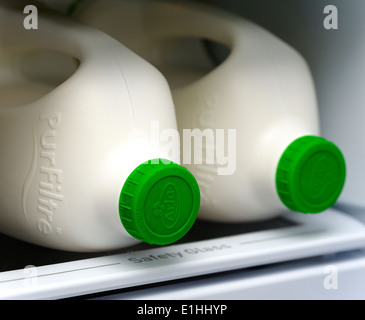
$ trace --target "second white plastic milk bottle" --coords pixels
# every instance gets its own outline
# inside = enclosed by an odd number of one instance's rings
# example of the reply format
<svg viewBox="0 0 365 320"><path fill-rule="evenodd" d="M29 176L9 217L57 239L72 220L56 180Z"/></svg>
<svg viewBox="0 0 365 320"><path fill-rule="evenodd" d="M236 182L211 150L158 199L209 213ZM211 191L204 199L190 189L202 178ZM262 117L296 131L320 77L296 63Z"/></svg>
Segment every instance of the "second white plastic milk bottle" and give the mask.
<svg viewBox="0 0 365 320"><path fill-rule="evenodd" d="M345 162L341 152L335 145L320 136L316 96L311 75L306 63L298 53L277 37L257 25L246 20L213 8L199 5L156 1L131 1L109 0L85 2L77 8L74 15L83 21L101 29L123 43L157 67L166 77L172 90L179 130L182 140L182 162L197 178L201 191L202 199L199 217L219 221L253 221L271 218L289 210L305 213L319 213L333 205L341 192L345 179ZM211 62L203 40L229 47L230 54L217 68ZM200 164L201 158L213 154L207 164ZM190 141L198 144L197 149Z"/></svg>

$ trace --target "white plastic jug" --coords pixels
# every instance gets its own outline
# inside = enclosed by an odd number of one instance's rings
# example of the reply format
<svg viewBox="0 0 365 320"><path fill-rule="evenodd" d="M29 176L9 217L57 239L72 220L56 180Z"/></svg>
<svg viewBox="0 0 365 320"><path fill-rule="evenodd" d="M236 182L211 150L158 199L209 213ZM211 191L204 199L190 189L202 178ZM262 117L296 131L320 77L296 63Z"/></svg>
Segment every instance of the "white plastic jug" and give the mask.
<svg viewBox="0 0 365 320"><path fill-rule="evenodd" d="M219 221L252 221L270 218L281 214L289 209L305 213L318 213L332 206L341 192L345 178L345 162L339 149L332 143L320 137L318 115L314 85L306 63L300 55L285 43L259 26L239 17L208 7L197 5L155 1L132 1L109 0L85 2L78 7L74 14L77 18L102 30L125 44L157 67L166 77L172 89L180 134L184 139L182 146L182 161L197 178L201 190L202 200L199 217ZM194 152L190 163L186 163L192 147L186 140L185 129L213 130L216 139L208 139L203 152L207 154L214 150L215 158L212 164L194 164ZM209 67L209 58L202 48L195 49L201 39L207 39L229 47L231 51L227 59L217 67ZM229 141L235 142L234 166L224 168L217 155L226 155L230 148ZM236 133L230 141L229 132ZM226 134L223 138L217 134L222 132Z"/></svg>
<svg viewBox="0 0 365 320"><path fill-rule="evenodd" d="M185 168L171 161L180 161L166 149L166 141L161 140L154 141L137 139L135 133L145 132L147 136L151 129L151 121L158 120L160 130L168 129L176 130L176 118L170 90L165 79L155 68L109 36L86 25L49 12L39 11L38 30L23 29L24 14L15 10L0 6L0 198L0 232L32 243L58 249L74 251L93 251L119 249L143 241L153 244L168 244L180 239L191 227L198 213L200 197L198 186L192 174Z"/></svg>
<svg viewBox="0 0 365 320"><path fill-rule="evenodd" d="M365 98L365 65L364 61L365 51L365 40L364 36L365 24L365 2L361 0L354 0L347 2L336 0L325 2L315 0L303 1L280 0L274 2L270 0L256 0L254 4L246 2L228 1L221 2L215 1L217 5L223 5L231 10L237 11L263 23L274 32L299 50L306 59L312 71L317 90L322 135L331 140L339 146L346 160L347 167L346 184L336 204L343 210L353 212L359 212L359 218L365 219L365 172L364 168L365 158L365 128L364 124L365 112L364 104Z"/></svg>

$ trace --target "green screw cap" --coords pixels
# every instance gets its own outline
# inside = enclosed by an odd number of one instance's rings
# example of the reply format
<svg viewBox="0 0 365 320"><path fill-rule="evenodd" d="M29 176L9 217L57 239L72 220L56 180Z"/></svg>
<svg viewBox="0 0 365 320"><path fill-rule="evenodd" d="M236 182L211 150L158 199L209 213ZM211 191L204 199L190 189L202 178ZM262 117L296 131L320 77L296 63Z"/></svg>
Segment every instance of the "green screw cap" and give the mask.
<svg viewBox="0 0 365 320"><path fill-rule="evenodd" d="M291 210L306 213L319 213L331 207L335 202L339 196L344 185L346 173L345 161L343 155L336 145L323 138L315 136L302 136L291 143L282 154L277 167L276 178L276 186L278 194L282 202Z"/></svg>
<svg viewBox="0 0 365 320"><path fill-rule="evenodd" d="M120 217L123 225L130 235L139 240L152 244L162 245L172 243L178 240L186 234L195 222L199 210L200 202L200 193L198 185L193 175L185 168L168 160L162 159L154 159L146 162L137 167L129 176L124 184L120 195L119 206Z"/></svg>

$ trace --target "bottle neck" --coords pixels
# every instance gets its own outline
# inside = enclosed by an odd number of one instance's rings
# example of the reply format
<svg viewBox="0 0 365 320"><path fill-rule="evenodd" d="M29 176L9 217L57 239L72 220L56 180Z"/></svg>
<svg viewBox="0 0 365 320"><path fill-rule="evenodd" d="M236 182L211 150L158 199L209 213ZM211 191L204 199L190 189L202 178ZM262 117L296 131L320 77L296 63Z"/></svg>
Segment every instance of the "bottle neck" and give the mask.
<svg viewBox="0 0 365 320"><path fill-rule="evenodd" d="M273 211L284 211L288 210L286 206L281 201L278 194L276 184L276 177L279 160L286 149L292 142L300 137L308 135L319 135L318 130L306 130L299 128L289 127L291 128L284 128L280 126L276 126L276 129L268 130L262 135L255 153L254 160L256 163L256 170L253 170L252 175L252 183L256 191L257 197L265 207L272 208Z"/></svg>

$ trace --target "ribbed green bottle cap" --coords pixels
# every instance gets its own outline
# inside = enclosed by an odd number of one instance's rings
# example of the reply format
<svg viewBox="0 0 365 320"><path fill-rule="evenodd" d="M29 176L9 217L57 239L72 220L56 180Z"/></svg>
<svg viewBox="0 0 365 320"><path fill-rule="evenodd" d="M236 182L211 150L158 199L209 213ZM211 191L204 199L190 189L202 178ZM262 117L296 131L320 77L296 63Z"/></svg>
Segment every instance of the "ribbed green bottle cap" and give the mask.
<svg viewBox="0 0 365 320"><path fill-rule="evenodd" d="M283 153L278 163L276 175L276 186L278 194L282 202L291 210L306 213L319 213L329 208L335 203L341 192L344 185L346 173L345 161L341 152L337 146L323 138L315 136L303 136L293 141L286 149Z"/></svg>
<svg viewBox="0 0 365 320"><path fill-rule="evenodd" d="M124 184L120 195L119 206L120 217L123 225L130 235L139 240L152 244L162 245L172 243L178 240L186 234L195 222L199 210L200 202L200 193L198 185L193 175L185 168L168 160L162 159L154 159L146 162L137 167L129 176Z"/></svg>

